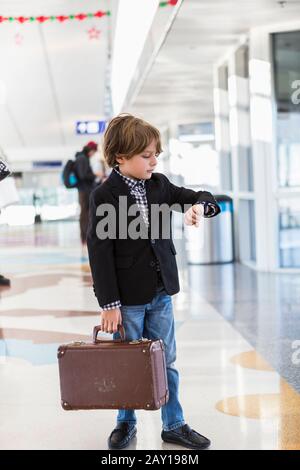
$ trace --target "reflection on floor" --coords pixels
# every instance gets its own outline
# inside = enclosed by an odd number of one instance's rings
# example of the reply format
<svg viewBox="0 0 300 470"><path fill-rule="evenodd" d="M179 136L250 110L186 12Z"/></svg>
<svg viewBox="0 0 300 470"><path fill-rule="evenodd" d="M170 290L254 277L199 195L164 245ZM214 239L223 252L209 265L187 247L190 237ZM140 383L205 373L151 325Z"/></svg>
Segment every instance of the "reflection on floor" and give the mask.
<svg viewBox="0 0 300 470"><path fill-rule="evenodd" d="M191 266L189 274L191 287L196 286L200 294L246 339L256 351L260 353L280 375L300 393L300 277L292 274L276 274L260 273L237 264L236 265L212 266L203 267Z"/></svg>
<svg viewBox="0 0 300 470"><path fill-rule="evenodd" d="M212 449L300 449L300 366L295 346L300 339L299 279L292 275L271 275L259 273L239 265L215 266L184 266L180 269L182 290L174 299L178 352L177 366L181 374L181 399L185 412L186 421L195 429L212 439ZM0 291L0 412L1 418L0 449L107 449L107 437L115 423L115 411L86 411L68 412L61 409L56 354L58 344L75 340L90 340L93 326L99 322L99 310L93 293L86 255L80 252L77 225L68 223L42 225L37 228L0 229L0 272L12 278L12 288ZM138 434L129 449L180 449L162 442L160 436L160 412L138 411Z"/></svg>

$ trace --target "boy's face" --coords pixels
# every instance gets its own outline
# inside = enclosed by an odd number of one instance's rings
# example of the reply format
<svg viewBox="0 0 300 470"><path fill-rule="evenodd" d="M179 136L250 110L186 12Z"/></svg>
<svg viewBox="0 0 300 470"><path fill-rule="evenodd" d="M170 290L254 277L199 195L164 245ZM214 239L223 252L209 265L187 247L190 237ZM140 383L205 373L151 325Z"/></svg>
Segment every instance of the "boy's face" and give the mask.
<svg viewBox="0 0 300 470"><path fill-rule="evenodd" d="M129 177L136 179L150 179L155 168L157 164L157 157L156 142L154 139L144 150L141 154L135 155L129 159L122 157L116 158L119 164L119 168L122 174Z"/></svg>

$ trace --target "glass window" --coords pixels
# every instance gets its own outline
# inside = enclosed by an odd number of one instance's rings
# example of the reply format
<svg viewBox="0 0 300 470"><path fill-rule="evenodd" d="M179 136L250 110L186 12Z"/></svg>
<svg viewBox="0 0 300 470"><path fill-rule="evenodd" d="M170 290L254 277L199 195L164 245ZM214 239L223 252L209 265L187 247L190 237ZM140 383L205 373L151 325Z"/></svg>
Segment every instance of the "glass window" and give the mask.
<svg viewBox="0 0 300 470"><path fill-rule="evenodd" d="M300 267L300 198L287 198L285 199L281 199L279 205L279 235L280 257L280 263L281 267Z"/></svg>
<svg viewBox="0 0 300 470"><path fill-rule="evenodd" d="M239 202L239 232L240 254L240 259L243 261L256 261L256 239L255 216L255 202L252 200L242 200L242 198Z"/></svg>
<svg viewBox="0 0 300 470"><path fill-rule="evenodd" d="M38 216L44 221L63 220L78 218L78 193L77 189L66 189L61 182L61 172L40 172L30 171L28 172L23 172L20 177L16 178L18 190L19 200L19 204L9 206L1 211L0 218L0 224L17 225L32 225Z"/></svg>
<svg viewBox="0 0 300 470"><path fill-rule="evenodd" d="M214 188L219 186L220 171L219 170L219 161L217 153L214 148L214 141L202 142L182 142L179 140L171 139L170 144L171 159L170 162L170 170L173 175L180 175L183 179L183 184L188 186L207 187Z"/></svg>
<svg viewBox="0 0 300 470"><path fill-rule="evenodd" d="M242 147L242 145L239 149L239 165L238 169L239 173L239 191L247 191L251 192L254 190L253 177L253 166L252 151L251 147Z"/></svg>
<svg viewBox="0 0 300 470"><path fill-rule="evenodd" d="M300 146L300 31L290 31L292 32L277 33L273 35L274 74L275 92L277 107L277 151L278 173L278 183L279 187L290 188L300 187L300 160L299 156Z"/></svg>
<svg viewBox="0 0 300 470"><path fill-rule="evenodd" d="M220 94L218 106L220 108L220 112L216 120L216 124L218 128L219 139L221 146L218 150L219 158L221 188L225 191L232 191L232 158L229 138L230 134L229 125L229 115L228 86L228 79L229 73L227 64L222 64L218 69L218 87L221 92Z"/></svg>
<svg viewBox="0 0 300 470"><path fill-rule="evenodd" d="M240 47L239 47L235 53L236 70L236 74L241 77L246 78L250 77L249 76L249 50L248 45L245 44Z"/></svg>

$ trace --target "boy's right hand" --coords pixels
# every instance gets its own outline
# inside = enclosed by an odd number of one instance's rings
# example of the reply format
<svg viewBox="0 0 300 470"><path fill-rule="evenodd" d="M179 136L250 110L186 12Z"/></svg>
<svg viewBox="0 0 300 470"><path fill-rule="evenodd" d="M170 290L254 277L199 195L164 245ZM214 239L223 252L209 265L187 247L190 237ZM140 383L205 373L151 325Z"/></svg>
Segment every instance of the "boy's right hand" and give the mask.
<svg viewBox="0 0 300 470"><path fill-rule="evenodd" d="M119 308L109 310L105 310L101 312L101 330L104 332L112 334L118 331L118 324L122 324L122 320L121 311Z"/></svg>

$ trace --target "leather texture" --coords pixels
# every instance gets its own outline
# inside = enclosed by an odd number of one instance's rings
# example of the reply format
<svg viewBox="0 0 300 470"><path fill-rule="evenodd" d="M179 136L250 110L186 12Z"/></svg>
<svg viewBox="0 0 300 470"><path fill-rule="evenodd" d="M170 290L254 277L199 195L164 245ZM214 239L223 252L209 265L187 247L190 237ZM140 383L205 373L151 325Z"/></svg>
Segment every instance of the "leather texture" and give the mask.
<svg viewBox="0 0 300 470"><path fill-rule="evenodd" d="M117 425L110 435L108 441L108 447L111 449L122 449L126 447L130 444L130 442L136 434L137 430L135 426L125 422L122 422L117 424Z"/></svg>
<svg viewBox="0 0 300 470"><path fill-rule="evenodd" d="M164 345L162 339L152 340L143 339L136 341L115 340L111 341L97 340L97 334L101 327L95 327L93 335L93 342L89 343L78 342L62 345L58 348L58 358L62 407L66 410L93 409L134 409L157 410L168 402L168 391ZM125 338L124 328L120 337Z"/></svg>
<svg viewBox="0 0 300 470"><path fill-rule="evenodd" d="M190 428L191 427L187 424L170 431L162 431L161 436L163 441L174 444L193 449L207 449L211 444L210 440L196 431Z"/></svg>

